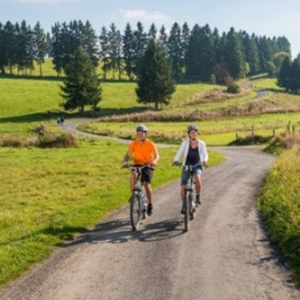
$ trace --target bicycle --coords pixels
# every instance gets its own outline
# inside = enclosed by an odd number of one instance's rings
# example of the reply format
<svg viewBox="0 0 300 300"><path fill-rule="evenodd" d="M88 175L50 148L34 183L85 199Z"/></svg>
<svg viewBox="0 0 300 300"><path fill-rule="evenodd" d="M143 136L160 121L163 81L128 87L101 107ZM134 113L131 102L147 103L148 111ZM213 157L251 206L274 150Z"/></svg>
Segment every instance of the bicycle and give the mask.
<svg viewBox="0 0 300 300"><path fill-rule="evenodd" d="M198 163L194 165L182 165L182 164L178 162L174 162L174 165L179 166L181 166L183 170L188 171L188 183L185 188L184 193L184 195L182 207L184 211L184 225L185 231L188 231L189 225L189 221L194 219L195 212L197 206L195 202L195 185L193 173L193 168L199 165L202 167L203 166L199 163Z"/></svg>
<svg viewBox="0 0 300 300"><path fill-rule="evenodd" d="M142 169L146 167L151 168L151 164L146 164L142 166L138 166L130 164L127 164L122 167L127 168L131 168L131 172L136 172L136 179L134 188L131 196L129 201L130 203L130 219L133 231L136 231L138 228L141 220L146 218L147 217L147 213L148 201L145 192L145 188L142 186L140 178L141 180Z"/></svg>

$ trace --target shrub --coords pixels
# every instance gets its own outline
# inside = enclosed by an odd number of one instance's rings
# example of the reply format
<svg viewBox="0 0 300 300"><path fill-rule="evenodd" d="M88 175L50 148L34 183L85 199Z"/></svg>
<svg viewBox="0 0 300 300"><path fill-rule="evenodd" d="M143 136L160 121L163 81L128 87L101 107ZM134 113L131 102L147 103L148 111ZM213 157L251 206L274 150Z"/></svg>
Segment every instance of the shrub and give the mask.
<svg viewBox="0 0 300 300"><path fill-rule="evenodd" d="M0 146L5 147L17 147L15 148L23 147L25 143L24 138L20 137L13 136L9 135L6 135L0 138Z"/></svg>
<svg viewBox="0 0 300 300"><path fill-rule="evenodd" d="M229 84L227 88L227 92L233 94L237 94L241 92L241 88L238 84L234 83L230 83L232 84Z"/></svg>
<svg viewBox="0 0 300 300"><path fill-rule="evenodd" d="M47 133L39 136L39 147L46 148L67 148L74 147L77 145L77 141L74 135L70 133L56 134L58 133L49 132Z"/></svg>

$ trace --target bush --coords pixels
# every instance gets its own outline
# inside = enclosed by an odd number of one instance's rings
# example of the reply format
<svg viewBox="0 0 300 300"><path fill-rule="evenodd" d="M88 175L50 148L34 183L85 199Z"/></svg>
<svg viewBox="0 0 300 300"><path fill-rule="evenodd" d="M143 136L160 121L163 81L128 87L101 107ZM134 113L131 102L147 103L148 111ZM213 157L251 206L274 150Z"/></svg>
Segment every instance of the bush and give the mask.
<svg viewBox="0 0 300 300"><path fill-rule="evenodd" d="M17 147L15 148L23 147L25 144L25 142L23 138L9 135L6 135L0 138L0 146L5 147Z"/></svg>
<svg viewBox="0 0 300 300"><path fill-rule="evenodd" d="M17 148L22 147L30 147L53 148L68 148L77 146L77 141L74 135L70 133L57 133L51 132L43 123L37 128L35 130L36 136L32 136L27 138L7 135L0 137L0 146L5 147L13 147Z"/></svg>
<svg viewBox="0 0 300 300"><path fill-rule="evenodd" d="M227 92L233 94L237 94L241 92L241 88L238 84L234 83L230 84L229 84L227 88Z"/></svg>
<svg viewBox="0 0 300 300"><path fill-rule="evenodd" d="M77 141L74 135L70 133L57 134L55 133L49 132L47 133L39 136L39 147L46 148L67 148L74 147L77 145Z"/></svg>

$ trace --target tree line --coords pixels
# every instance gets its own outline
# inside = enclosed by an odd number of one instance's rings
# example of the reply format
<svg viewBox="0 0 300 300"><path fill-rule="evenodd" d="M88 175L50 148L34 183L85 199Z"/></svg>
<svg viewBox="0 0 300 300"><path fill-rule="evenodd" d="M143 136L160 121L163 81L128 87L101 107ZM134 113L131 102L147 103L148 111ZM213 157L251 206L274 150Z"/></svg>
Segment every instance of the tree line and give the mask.
<svg viewBox="0 0 300 300"><path fill-rule="evenodd" d="M256 36L253 32L250 36L246 31L236 31L233 27L227 32L220 33L217 29L211 29L209 25L201 26L197 24L190 28L186 22L181 26L175 22L168 33L164 25L158 30L153 22L147 32L141 22L137 22L136 28L132 28L128 22L122 34L113 23L107 28L103 26L98 35L89 22L76 21L59 23L55 23L51 28L51 32L45 32L39 22L32 28L24 20L19 24L13 24L9 21L4 24L0 23L0 70L3 75L7 72L13 75L13 70L17 69L18 73L24 75L30 74L34 68L34 61L39 67L40 76L43 76L42 67L46 57L51 58L58 77L64 73L67 65L74 56L75 51L80 47L88 54L94 66L98 66L99 62L103 73L103 79L107 78L108 71L116 79L126 79L133 80L137 78L140 60L146 50L149 40L153 39L164 49L171 62L173 79L177 82L190 81L196 81L218 83L222 84L242 78L262 73L276 74L280 69L283 61L282 57L291 56L291 45L285 36L277 37Z"/></svg>
<svg viewBox="0 0 300 300"><path fill-rule="evenodd" d="M292 62L290 58L291 57L286 57L283 62L278 75L277 78L277 85L282 88L284 88L287 93L299 94L300 92L300 53Z"/></svg>

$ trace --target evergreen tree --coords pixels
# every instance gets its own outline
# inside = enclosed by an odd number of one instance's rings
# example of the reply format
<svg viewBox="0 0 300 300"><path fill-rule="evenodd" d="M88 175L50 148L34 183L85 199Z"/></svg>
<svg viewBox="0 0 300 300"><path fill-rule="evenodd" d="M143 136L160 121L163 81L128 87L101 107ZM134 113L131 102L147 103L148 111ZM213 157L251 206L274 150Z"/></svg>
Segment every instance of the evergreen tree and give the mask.
<svg viewBox="0 0 300 300"><path fill-rule="evenodd" d="M292 93L295 94L299 94L300 92L300 55L299 55L292 61L290 73L291 73L291 79L290 88Z"/></svg>
<svg viewBox="0 0 300 300"><path fill-rule="evenodd" d="M144 30L144 28L141 22L138 22L137 25L137 29L133 31L133 39L134 59L134 74L137 75L139 62L143 55L147 46L147 35Z"/></svg>
<svg viewBox="0 0 300 300"><path fill-rule="evenodd" d="M286 92L289 92L291 87L291 62L290 57L286 57L281 66L277 79L277 86L278 86L285 89Z"/></svg>
<svg viewBox="0 0 300 300"><path fill-rule="evenodd" d="M175 81L180 79L183 72L183 65L184 67L183 58L183 52L181 40L181 29L178 23L174 23L171 29L169 37L167 42L168 52L172 62L172 69L173 69Z"/></svg>
<svg viewBox="0 0 300 300"><path fill-rule="evenodd" d="M146 50L143 56L140 61L137 84L139 86L135 89L136 93L138 102L146 104L149 103L154 103L156 111L158 110L160 105L168 105L175 90L175 84L173 80L172 73L172 67L171 62L162 46L157 42L153 39L150 39Z"/></svg>
<svg viewBox="0 0 300 300"><path fill-rule="evenodd" d="M152 39L156 40L157 31L156 27L154 23L152 23L149 30L148 35L148 39L154 38Z"/></svg>
<svg viewBox="0 0 300 300"><path fill-rule="evenodd" d="M199 68L198 72L200 80L204 82L211 82L212 69L214 64L215 64L215 60L214 55L215 57L214 41L211 30L208 24L207 23L204 27L200 28L199 43L199 49L198 47L199 55L198 60Z"/></svg>
<svg viewBox="0 0 300 300"><path fill-rule="evenodd" d="M45 61L45 57L47 52L47 43L46 36L43 29L42 29L40 24L38 21L34 28L35 39L36 47L36 55L35 59L39 67L39 72L41 77L43 74L42 69L42 65Z"/></svg>
<svg viewBox="0 0 300 300"><path fill-rule="evenodd" d="M165 51L166 49L167 51L168 35L167 37L166 29L164 25L162 25L159 31L159 35L158 40L161 45Z"/></svg>
<svg viewBox="0 0 300 300"><path fill-rule="evenodd" d="M241 79L241 78L245 77L245 64L243 48L241 40L239 36L235 31L232 27L227 35L227 42L225 50L225 62L227 66L228 71L231 77L235 80Z"/></svg>
<svg viewBox="0 0 300 300"><path fill-rule="evenodd" d="M103 76L105 80L107 76L107 72L109 69L109 62L110 64L109 57L109 46L108 33L106 27L102 26L101 31L99 38L100 42L100 51L99 53L102 60L102 64Z"/></svg>
<svg viewBox="0 0 300 300"><path fill-rule="evenodd" d="M73 57L67 65L65 69L66 74L67 78L63 86L60 86L61 90L61 95L65 101L62 106L67 110L73 110L78 109L83 115L85 106L90 105L94 109L96 109L98 104L102 98L102 91L101 84L99 80L96 72L96 68L93 63L89 55L80 47L76 51Z"/></svg>
<svg viewBox="0 0 300 300"><path fill-rule="evenodd" d="M97 67L98 65L99 60L98 53L98 38L95 31L92 27L89 21L85 21L87 22L84 24L80 22L79 25L80 36L79 34L80 45L87 54L88 54L92 61L94 66ZM77 30L76 27L75 30Z"/></svg>
<svg viewBox="0 0 300 300"><path fill-rule="evenodd" d="M4 57L5 53L4 52L4 32L2 23L0 21L0 69L1 73L5 73L5 61Z"/></svg>
<svg viewBox="0 0 300 300"><path fill-rule="evenodd" d="M2 61L3 59L3 64L4 66L9 68L10 74L14 73L13 72L13 68L17 65L17 37L16 26L12 24L12 23L8 21L3 27L3 34L2 38L3 44L3 50L2 52L3 56ZM5 73L5 69L3 67L1 72Z"/></svg>
<svg viewBox="0 0 300 300"><path fill-rule="evenodd" d="M201 64L199 58L201 54L199 53L199 49L201 49L201 40L200 36L201 34L201 30L200 26L197 24L192 28L190 36L187 53L186 64L186 74L188 79L194 81L196 81L200 79L199 70L200 72Z"/></svg>
<svg viewBox="0 0 300 300"><path fill-rule="evenodd" d="M254 75L259 73L260 69L258 51L257 45L254 36L250 37L245 31L240 34L242 39L245 59L249 66L249 75Z"/></svg>
<svg viewBox="0 0 300 300"><path fill-rule="evenodd" d="M187 55L189 42L190 36L190 29L187 23L185 22L182 27L181 34L181 44L182 52L183 58L182 56L183 61L183 65L186 70L187 58ZM184 72L187 71L185 70L184 70Z"/></svg>
<svg viewBox="0 0 300 300"><path fill-rule="evenodd" d="M51 44L51 51L50 55L53 59L54 70L57 72L57 77L58 75L59 77L63 70L64 64L63 60L65 55L63 47L63 43L61 33L61 25L57 22L51 28L52 35L51 38L52 43Z"/></svg>
<svg viewBox="0 0 300 300"><path fill-rule="evenodd" d="M123 37L123 54L124 66L126 73L131 81L132 79L133 81L133 76L135 68L135 62L134 43L134 38L133 33L131 27L129 23L127 23L125 29Z"/></svg>
<svg viewBox="0 0 300 300"><path fill-rule="evenodd" d="M113 70L113 77L115 80L115 72L118 71L119 73L119 78L120 80L121 68L121 44L122 40L120 32L116 27L114 23L112 23L110 27L110 29L107 35L108 41L108 46L109 66L108 64L109 70Z"/></svg>

